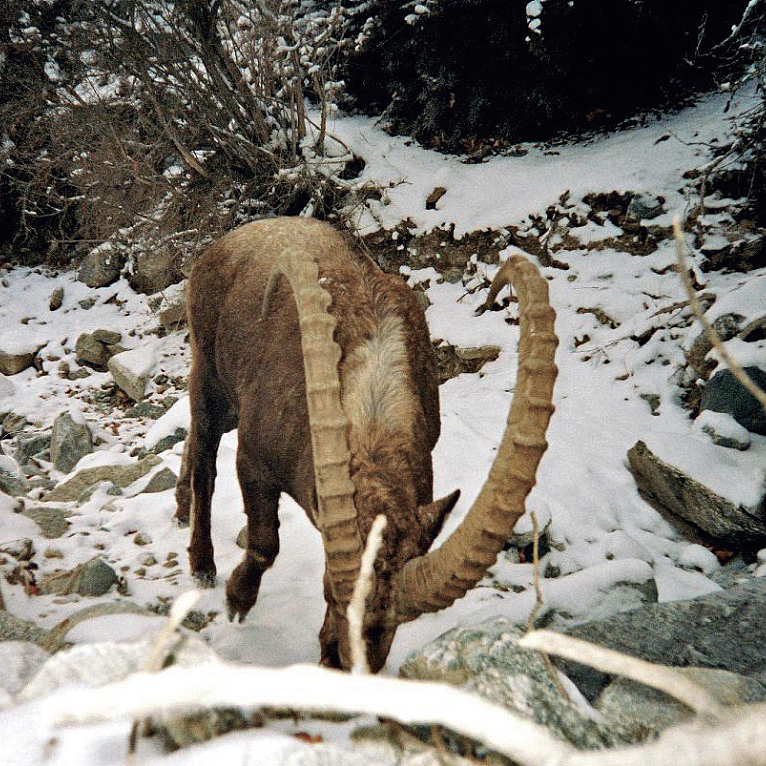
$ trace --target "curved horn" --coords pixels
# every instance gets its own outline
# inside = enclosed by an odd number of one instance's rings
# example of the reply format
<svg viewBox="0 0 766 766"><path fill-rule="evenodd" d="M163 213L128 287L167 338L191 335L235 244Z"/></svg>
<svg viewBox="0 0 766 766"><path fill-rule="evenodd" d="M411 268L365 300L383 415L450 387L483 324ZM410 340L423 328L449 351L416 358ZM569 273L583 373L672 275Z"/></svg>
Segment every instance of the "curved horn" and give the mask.
<svg viewBox="0 0 766 766"><path fill-rule="evenodd" d="M350 456L347 443L347 419L341 405L338 369L341 351L333 336L337 321L327 310L333 298L320 284L318 265L309 253L293 248L287 248L278 255L264 298L263 314L266 313L280 274L288 279L294 295L299 319L316 487L319 508L317 522L322 534L333 596L340 605L350 601L360 565L363 548L357 522L357 513L353 501L354 487L349 474Z"/></svg>
<svg viewBox="0 0 766 766"><path fill-rule="evenodd" d="M475 585L493 563L525 509L525 499L534 485L537 467L547 445L544 437L553 408L552 391L557 372L554 357L557 340L553 327L555 314L548 301L548 286L534 265L520 255L513 255L505 262L495 280L511 281L518 295L521 331L517 380L506 429L487 480L465 519L440 548L410 561L402 569L397 602L397 617L402 622L413 619L422 613L436 611L450 605Z"/></svg>

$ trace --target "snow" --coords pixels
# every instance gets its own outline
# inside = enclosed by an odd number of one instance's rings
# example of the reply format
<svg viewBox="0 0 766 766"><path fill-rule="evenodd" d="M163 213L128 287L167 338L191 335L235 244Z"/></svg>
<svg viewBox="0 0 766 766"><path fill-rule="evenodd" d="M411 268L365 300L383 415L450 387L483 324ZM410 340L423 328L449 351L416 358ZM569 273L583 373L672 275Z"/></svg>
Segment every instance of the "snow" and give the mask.
<svg viewBox="0 0 766 766"><path fill-rule="evenodd" d="M559 377L546 452L528 503L553 545L540 561L545 609L582 621L637 605L639 589L655 582L660 601L689 598L720 589L709 577L720 567L712 552L684 540L640 497L626 465L626 453L640 438L657 454L737 504L754 503L765 478L766 438L753 436L750 450L741 453L714 445L680 406L673 376L698 332L685 308L663 311L686 298L671 266L676 255L668 241L650 255L638 257L612 249L588 250L586 244L610 239L621 232L611 222L570 228L583 250L567 250L568 270L543 268L557 316ZM645 191L665 198L666 213L651 223L665 226L689 205L683 173L709 160L703 142L727 135L732 125L722 111L728 97L708 96L694 106L646 126L555 148L527 145L523 156L494 157L479 165L424 150L406 138L388 136L369 118L336 115L328 129L367 162L359 181L382 185L385 199L358 206L355 219L361 231L392 230L409 218L418 233L453 225L456 238L487 227L524 226L567 193L576 210L587 193ZM20 267L6 271L0 291L0 348L41 348L42 374L33 368L0 381L0 413L24 415L36 428L47 428L61 411L78 411L98 438L97 451L83 458L76 468L127 463L136 449L149 448L189 423L189 398L171 387L178 399L158 421L121 417L95 395L112 385L109 373L93 372L78 381L58 376L61 361L77 369L74 348L78 334L100 328L120 330L132 370L174 377L188 375L189 356L183 330L155 339L156 323L145 296L135 294L124 279L107 288L88 289L70 273L52 274ZM244 522L235 467L237 437L234 431L222 438L213 506L213 536L218 574L217 586L203 592L195 611L218 614L199 634L225 661L275 667L319 661L318 635L324 612L322 581L324 558L320 537L297 504L284 496L280 505L281 550L274 566L264 576L258 601L244 624L229 624L222 613L225 581L243 554L233 543ZM515 381L518 328L505 320L516 317L516 306L475 316L487 292L443 281L433 268L408 271L410 285L429 280L427 317L432 336L460 346L499 345L500 357L476 374L459 376L441 386L442 436L434 452L435 495L440 498L459 486L462 495L437 544L457 526L480 490L502 434ZM126 580L129 600L142 606L166 604L192 586L185 554L189 532L173 523L173 491L136 495L144 480L117 497L98 489L86 504L72 507L69 532L55 540L43 540L34 522L17 513L18 501L0 493L0 545L28 536L38 552L54 548L63 558L35 557L42 574L85 561L99 551ZM500 614L522 625L535 603L531 566L502 555L480 585L448 609L400 626L383 674L395 676L406 655L459 624L469 624ZM56 747L45 756L45 744L54 733L40 717L41 701L0 712L3 758L20 766L44 762L66 766L109 764L124 760L128 721L55 731ZM272 763L310 746L270 729L234 734L169 755L152 740L141 740L135 762L141 765L222 762ZM735 312L749 321L763 315L766 269L748 275L707 273L705 289L718 294L707 318ZM114 591L96 600L26 595L21 585L2 584L8 611L49 629L92 602L116 600ZM78 644L143 637L156 631L163 621L130 614L95 617L75 625L68 637ZM765 343L727 342L734 355L764 366ZM179 472L182 443L160 454L161 466ZM65 287L63 308L51 313L47 300L55 286ZM436 185L448 190L431 211L425 201ZM477 276L491 278L498 267L479 263ZM519 533L533 528L529 511L516 526ZM655 331L641 346L632 339L649 328ZM656 416L641 394L657 396ZM151 385L150 402L161 403L163 394ZM327 739L336 731L328 722L319 728ZM511 245L500 253L501 260L520 250ZM97 299L90 310L79 306L85 298ZM755 574L766 574L766 553ZM730 114L753 103L747 96ZM598 318L597 310L612 320L613 327ZM139 531L150 543L136 544ZM144 565L147 553L158 564Z"/></svg>

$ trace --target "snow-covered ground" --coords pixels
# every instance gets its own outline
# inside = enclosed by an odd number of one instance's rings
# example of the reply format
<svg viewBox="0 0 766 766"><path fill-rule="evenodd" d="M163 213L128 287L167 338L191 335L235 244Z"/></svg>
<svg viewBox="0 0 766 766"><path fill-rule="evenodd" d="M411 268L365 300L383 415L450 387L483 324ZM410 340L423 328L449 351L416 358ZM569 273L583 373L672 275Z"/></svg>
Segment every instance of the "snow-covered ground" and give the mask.
<svg viewBox="0 0 766 766"><path fill-rule="evenodd" d="M542 590L546 606L580 621L629 606L617 584L655 581L660 601L687 598L719 589L709 577L720 565L711 551L683 540L638 494L625 458L638 439L656 444L684 444L690 470L717 477L716 491L740 501L745 491L742 474L757 484L766 465L766 438L753 436L751 449L742 454L714 446L680 405L675 375L684 363L683 351L699 333L686 309L656 313L686 299L674 270L675 251L669 239L648 256L585 246L621 233L607 220L575 230L584 247L561 254L570 269L544 268L557 316L559 378L546 452L529 502L554 546L544 559ZM712 95L693 107L649 125L580 143L549 148L530 146L522 157L495 157L476 166L424 150L405 138L391 138L366 118L338 118L332 132L368 163L360 179L384 186L385 197L358 209L360 229L393 228L409 218L418 233L454 225L455 236L483 228L526 227L566 192L575 210L587 211L582 198L589 193L634 191L663 196L666 212L651 224L665 226L696 203L683 174L709 161L708 142L723 142L733 127L729 116L749 104L748 99L724 116L725 97ZM78 466L124 462L133 448L151 445L189 417L182 401L154 425L147 419L125 419L95 395L112 381L108 372L73 381L57 375L61 360L73 362L77 335L102 327L122 332L122 346L145 350L171 382L153 400L175 393L172 380L187 373L189 360L183 331L160 338L148 333L158 322L145 297L135 294L124 279L110 287L91 290L70 274L19 268L5 272L0 290L0 341L17 349L38 349L46 376L31 369L0 381L0 413L14 412L42 429L68 407L83 416L102 443ZM174 492L141 493L147 476L116 498L99 490L70 516L71 527L61 539L44 540L34 522L16 512L17 500L0 493L0 548L23 536L33 540L39 577L59 567L70 568L100 553L125 580L124 596L114 591L98 599L28 595L21 584L1 584L8 611L50 629L91 602L125 600L158 607L192 587L185 556L188 532L173 524ZM264 576L259 599L244 624L229 624L222 610L224 581L242 556L234 541L244 521L234 467L236 433L225 435L219 453L213 529L219 583L204 594L196 610L220 613L199 633L220 656L231 661L276 666L319 660L317 636L323 615L321 541L300 509L285 497L280 507L282 549L274 567ZM428 320L432 335L458 346L498 345L502 354L479 373L460 375L441 386L442 436L434 452L436 497L461 487L462 497L443 534L453 530L478 493L502 433L515 379L517 328L505 321L515 308L473 315L487 294L460 283L438 282L435 269L412 270L411 284L430 279ZM400 627L384 672L393 676L408 653L458 624L502 614L522 624L535 603L531 565L503 556L479 586L450 608ZM747 274L698 273L705 289L719 296L709 313L712 319L733 307L748 321L764 314L766 269ZM121 763L127 723L59 735L67 745L52 751L51 764ZM96 618L76 625L67 638L76 642L133 639L159 629L162 618L121 615ZM49 732L37 721L6 762L33 764ZM199 761L241 757L248 735L239 734L226 745L198 752ZM25 707L0 713L4 744L25 724ZM137 763L190 763L143 743ZM274 742L261 731L248 741L267 764ZM181 444L161 454L162 466L179 471ZM748 360L766 366L766 344L747 343ZM47 299L56 285L64 288L64 306L51 313ZM426 210L425 199L437 185L448 189L433 210ZM478 276L491 277L497 267L478 263ZM650 327L658 328L643 345L633 338ZM518 523L517 532L532 528L528 514ZM86 311L78 303L91 296L97 303ZM600 323L596 309L614 321ZM732 471L713 470L730 462ZM145 565L149 552L158 564ZM642 394L655 396L652 408Z"/></svg>

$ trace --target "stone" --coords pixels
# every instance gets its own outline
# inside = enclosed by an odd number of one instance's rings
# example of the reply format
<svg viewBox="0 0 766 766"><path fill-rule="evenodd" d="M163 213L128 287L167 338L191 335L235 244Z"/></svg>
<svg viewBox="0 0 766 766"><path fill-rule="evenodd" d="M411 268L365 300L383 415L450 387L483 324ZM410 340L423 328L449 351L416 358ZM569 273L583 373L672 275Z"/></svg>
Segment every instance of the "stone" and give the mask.
<svg viewBox="0 0 766 766"><path fill-rule="evenodd" d="M152 377L157 363L156 353L150 348L139 348L123 352L111 357L106 365L116 385L134 401L139 402L145 397L147 384Z"/></svg>
<svg viewBox="0 0 766 766"><path fill-rule="evenodd" d="M100 328L93 331L91 335L93 339L108 346L118 344L122 338L122 334L121 332L109 329Z"/></svg>
<svg viewBox="0 0 766 766"><path fill-rule="evenodd" d="M60 595L66 595L76 593L82 596L101 596L108 592L112 586L119 581L114 569L110 566L100 557L95 557L69 571L59 572L42 577L38 584L41 593L47 595L53 594Z"/></svg>
<svg viewBox="0 0 766 766"><path fill-rule="evenodd" d="M64 288L61 286L57 286L52 292L49 298L49 307L50 311L55 311L59 309L63 304L64 292Z"/></svg>
<svg viewBox="0 0 766 766"><path fill-rule="evenodd" d="M93 288L105 287L117 281L126 262L125 256L114 250L111 244L107 242L93 249L83 258L78 271L78 280Z"/></svg>
<svg viewBox="0 0 766 766"><path fill-rule="evenodd" d="M692 342L689 350L686 355L687 362L697 374L697 376L707 380L715 365L714 361L706 357L714 346L703 329ZM742 317L736 314L725 314L716 318L712 325L717 334L722 341L729 340L737 335Z"/></svg>
<svg viewBox="0 0 766 766"><path fill-rule="evenodd" d="M744 451L748 449L752 442L750 432L734 420L732 416L726 413L704 410L695 421L695 427L710 437L714 444L728 448Z"/></svg>
<svg viewBox="0 0 766 766"><path fill-rule="evenodd" d="M162 297L155 311L163 328L168 331L172 331L184 326L187 320L186 309L187 305L185 284L181 284L164 292Z"/></svg>
<svg viewBox="0 0 766 766"><path fill-rule="evenodd" d="M41 535L48 539L55 539L63 536L68 529L70 525L68 518L71 513L63 509L44 506L34 506L30 507L25 507L20 513L35 522L40 529Z"/></svg>
<svg viewBox="0 0 766 766"><path fill-rule="evenodd" d="M64 473L69 473L75 466L81 458L93 451L93 439L89 426L79 418L73 418L71 412L64 412L57 416L53 424L50 447L50 456L55 468Z"/></svg>
<svg viewBox="0 0 766 766"><path fill-rule="evenodd" d="M18 497L26 495L30 489L30 485L23 476L18 475L14 475L0 467L0 491L12 496Z"/></svg>
<svg viewBox="0 0 766 766"><path fill-rule="evenodd" d="M766 435L766 413L758 401L739 381L729 369L722 369L715 373L704 388L700 405L701 410L710 410L730 414L738 423L751 432ZM766 391L766 372L758 367L749 366L743 369L751 379L762 391Z"/></svg>
<svg viewBox="0 0 766 766"><path fill-rule="evenodd" d="M765 488L752 472L742 474L748 478L759 495L751 497L748 501L736 504L688 475L683 471L659 457L642 441L638 441L628 452L628 462L639 492L643 498L659 511L684 534L695 542L711 538L720 543L737 549L741 547L762 547L766 542L766 506ZM704 533L695 540L695 530ZM722 455L718 465L723 468ZM683 445L679 442L678 449L683 451ZM742 491L746 489L743 478Z"/></svg>
<svg viewBox="0 0 766 766"><path fill-rule="evenodd" d="M100 369L104 369L110 356L106 345L95 339L91 333L83 333L77 339L75 347L75 354L79 363L92 365Z"/></svg>
<svg viewBox="0 0 766 766"><path fill-rule="evenodd" d="M173 433L159 440L148 452L151 454L159 454L164 451L169 449L176 444L185 440L188 434L187 429L178 427Z"/></svg>
<svg viewBox="0 0 766 766"><path fill-rule="evenodd" d="M165 491L174 488L177 482L178 477L171 469L164 467L153 475L143 490L144 493L153 493Z"/></svg>
<svg viewBox="0 0 766 766"><path fill-rule="evenodd" d="M144 669L155 647L155 639L148 638L138 642L114 642L92 643L76 645L53 654L40 669L34 677L19 693L18 702L35 700L65 686L73 684L95 687L121 680L132 674ZM179 637L168 653L174 664L186 667L217 661L217 656L203 641L193 636ZM112 606L123 607L122 612L129 611L125 607L130 602L121 602ZM89 616L97 616L92 611Z"/></svg>
<svg viewBox="0 0 766 766"><path fill-rule="evenodd" d="M23 466L34 459L41 458L45 459L50 457L49 452L50 448L52 431L48 430L45 431L38 431L30 433L24 432L19 433L14 437L15 457L18 463Z"/></svg>
<svg viewBox="0 0 766 766"><path fill-rule="evenodd" d="M161 405L153 404L149 402L141 401L124 412L125 417L158 419L160 417L166 412L166 408Z"/></svg>
<svg viewBox="0 0 766 766"><path fill-rule="evenodd" d="M636 221L656 218L665 212L664 203L664 198L652 195L646 192L633 194L627 207L626 214L626 219Z"/></svg>
<svg viewBox="0 0 766 766"><path fill-rule="evenodd" d="M11 376L19 373L28 368L33 366L36 355L36 351L11 351L0 349L0 373Z"/></svg>
<svg viewBox="0 0 766 766"><path fill-rule="evenodd" d="M624 678L616 678L600 694L594 707L611 722L632 732L636 740L643 740L658 733L669 726L691 720L695 715L687 706L657 690ZM676 667L675 671L706 691L717 702L726 706L734 706L764 701L766 697L766 688L757 680L725 670L694 667Z"/></svg>
<svg viewBox="0 0 766 766"><path fill-rule="evenodd" d="M625 740L618 728L605 726L591 718L561 695L550 668L539 653L523 649L516 644L522 631L505 617L496 617L475 625L454 628L406 658L400 669L400 676L421 680L445 682L475 693L547 727L552 734L580 748L594 749L612 746Z"/></svg>
<svg viewBox="0 0 766 766"><path fill-rule="evenodd" d="M121 488L125 488L140 478L161 462L157 456L149 455L136 463L97 466L83 469L57 486L43 497L44 502L66 502L75 501L82 496L87 489L101 482L109 481Z"/></svg>
<svg viewBox="0 0 766 766"><path fill-rule="evenodd" d="M21 619L2 609L0 612L0 646L3 642L10 641L27 641L42 646L48 636L48 632L31 621Z"/></svg>
<svg viewBox="0 0 766 766"><path fill-rule="evenodd" d="M751 578L746 582L692 599L649 604L599 620L565 628L565 633L648 661L666 665L716 668L747 676L766 672L766 655L763 650L766 640L766 578ZM595 700L610 680L609 676L585 665L556 659L556 664L561 667L589 700Z"/></svg>
<svg viewBox="0 0 766 766"><path fill-rule="evenodd" d="M127 276L131 286L137 293L152 294L163 290L180 281L183 277L179 255L168 247L160 250L154 249L139 253L133 258L130 271Z"/></svg>

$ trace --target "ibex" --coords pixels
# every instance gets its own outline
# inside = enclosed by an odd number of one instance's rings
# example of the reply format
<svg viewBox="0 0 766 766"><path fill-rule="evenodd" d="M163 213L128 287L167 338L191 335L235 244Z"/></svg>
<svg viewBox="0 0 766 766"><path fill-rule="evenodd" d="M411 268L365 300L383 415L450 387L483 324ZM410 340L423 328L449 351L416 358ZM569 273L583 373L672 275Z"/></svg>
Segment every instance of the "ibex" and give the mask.
<svg viewBox="0 0 766 766"><path fill-rule="evenodd" d="M210 530L216 454L222 433L239 426L236 467L247 519L247 550L226 584L228 617L243 620L256 601L262 575L273 563L279 549L277 506L281 491L291 496L306 512L323 537L326 560L324 584L327 612L320 634L321 664L347 669L351 666L347 610L364 545L375 517L383 513L388 521L364 615L363 638L370 668L374 673L384 665L398 624L448 606L474 586L492 564L522 513L546 444L544 436L552 410L556 338L546 284L532 264L519 256L510 257L497 279L510 281L518 292L521 329L517 383L506 430L486 483L464 521L438 549L428 552L460 492L433 501L431 452L440 434L438 375L424 312L411 289L397 276L384 274L370 258L355 251L330 225L306 218L274 218L250 223L224 236L199 258L190 276L187 293L192 356L190 379L191 426L176 495L178 521L191 520L190 569L198 583L212 585L216 574Z"/></svg>

